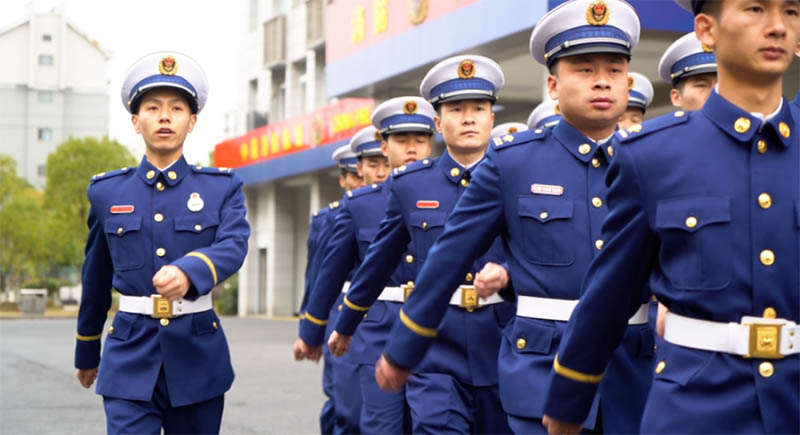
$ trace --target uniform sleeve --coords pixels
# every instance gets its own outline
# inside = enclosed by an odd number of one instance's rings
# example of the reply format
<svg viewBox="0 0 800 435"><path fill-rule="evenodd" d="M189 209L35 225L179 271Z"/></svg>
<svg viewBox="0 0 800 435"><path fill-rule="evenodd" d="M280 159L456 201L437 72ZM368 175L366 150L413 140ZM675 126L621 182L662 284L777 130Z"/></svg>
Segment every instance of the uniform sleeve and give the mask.
<svg viewBox="0 0 800 435"><path fill-rule="evenodd" d="M343 307L337 318L335 330L341 334L352 335L368 309L377 300L398 264L403 253L407 249L410 239L403 217L401 203L396 194L392 184L387 200L387 209L378 231L368 249L363 262L357 270L350 287L345 297Z"/></svg>
<svg viewBox="0 0 800 435"><path fill-rule="evenodd" d="M103 224L99 217L97 208L92 204L89 212L88 221L89 233L85 249L85 257L82 269L82 294L78 317L75 358L75 367L79 369L90 369L99 367L102 331L107 317L107 313L111 306L111 294L113 271L113 267L106 238L103 229ZM89 191L89 198L91 204L91 185Z"/></svg>
<svg viewBox="0 0 800 435"><path fill-rule="evenodd" d="M331 308L341 291L351 266L358 255L358 249L355 225L347 201L343 201L335 217L333 231L327 244L321 264L313 284L306 309L305 316L300 325L300 337L311 346L318 346L323 343L328 316Z"/></svg>
<svg viewBox="0 0 800 435"><path fill-rule="evenodd" d="M555 359L548 390L544 412L558 420L577 423L585 420L611 354L621 341L625 333L628 319L648 297L647 279L657 257L658 241L650 230L643 204L639 178L628 150L621 146L607 173L609 214L603 224L605 245L590 267L585 278L581 300L571 318Z"/></svg>
<svg viewBox="0 0 800 435"><path fill-rule="evenodd" d="M171 264L180 268L187 276L191 282L190 292L197 296L209 293L219 282L223 282L240 268L247 253L248 239L250 232L250 228L246 218L246 210L242 188L242 181L236 174L232 174L230 186L220 210L220 222L216 232L215 241L209 246L195 250L176 260Z"/></svg>
<svg viewBox="0 0 800 435"><path fill-rule="evenodd" d="M503 197L499 172L491 160L485 160L475 171L472 181L457 203L454 210L446 221L444 230L431 249L415 284L415 288L401 310L399 319L395 322L384 354L394 365L409 369L414 368L422 359L437 333L436 329L443 318L454 290L477 258L492 245L500 231L503 217Z"/></svg>
<svg viewBox="0 0 800 435"><path fill-rule="evenodd" d="M307 261L304 277L304 293L299 312L303 314L305 311L311 287L313 284L313 277L317 275L314 270L314 263L313 259L314 257L316 244L315 243L317 237L318 225L317 219L312 219L311 223L309 227L309 232L307 238Z"/></svg>

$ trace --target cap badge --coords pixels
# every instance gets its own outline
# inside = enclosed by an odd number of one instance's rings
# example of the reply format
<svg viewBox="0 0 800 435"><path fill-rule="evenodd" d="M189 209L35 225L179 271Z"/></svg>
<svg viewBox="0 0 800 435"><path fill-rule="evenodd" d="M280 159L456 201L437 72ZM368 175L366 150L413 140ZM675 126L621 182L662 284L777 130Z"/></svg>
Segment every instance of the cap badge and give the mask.
<svg viewBox="0 0 800 435"><path fill-rule="evenodd" d="M518 128L516 127L511 127L508 129L508 133L511 134L518 132Z"/></svg>
<svg viewBox="0 0 800 435"><path fill-rule="evenodd" d="M459 65L457 70L459 78L464 79L469 79L475 77L476 69L474 63L468 59L464 59Z"/></svg>
<svg viewBox="0 0 800 435"><path fill-rule="evenodd" d="M378 141L382 141L382 136L380 132L376 130L374 133L374 140Z"/></svg>
<svg viewBox="0 0 800 435"><path fill-rule="evenodd" d="M176 74L178 67L176 60L171 56L166 56L160 60L158 65L159 71L162 75L166 75L170 76Z"/></svg>
<svg viewBox="0 0 800 435"><path fill-rule="evenodd" d="M711 52L713 51L712 48L704 43L701 43L701 47L704 52Z"/></svg>
<svg viewBox="0 0 800 435"><path fill-rule="evenodd" d="M193 212L197 212L203 209L204 205L204 201L203 200L198 193L194 192L190 196L189 200L187 202L187 206L189 210Z"/></svg>
<svg viewBox="0 0 800 435"><path fill-rule="evenodd" d="M417 112L417 103L414 101L408 101L404 104L403 109L404 113L409 115L414 114Z"/></svg>
<svg viewBox="0 0 800 435"><path fill-rule="evenodd" d="M635 80L634 77L630 76L628 76L628 89L629 91L633 89Z"/></svg>
<svg viewBox="0 0 800 435"><path fill-rule="evenodd" d="M562 115L562 113L560 109L558 102L554 108L554 113L557 115Z"/></svg>
<svg viewBox="0 0 800 435"><path fill-rule="evenodd" d="M601 26L607 24L609 17L609 12L608 7L603 0L596 0L590 4L586 14L587 21L589 25L596 26Z"/></svg>

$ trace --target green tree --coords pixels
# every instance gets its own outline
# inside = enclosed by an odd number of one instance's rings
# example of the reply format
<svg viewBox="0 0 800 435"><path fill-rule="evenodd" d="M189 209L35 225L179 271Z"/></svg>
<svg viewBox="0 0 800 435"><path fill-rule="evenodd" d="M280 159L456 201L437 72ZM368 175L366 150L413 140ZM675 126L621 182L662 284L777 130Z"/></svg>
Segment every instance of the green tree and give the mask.
<svg viewBox="0 0 800 435"><path fill-rule="evenodd" d="M77 267L82 264L84 255L83 251L88 231L86 224L89 210L89 204L86 194L88 185L92 176L99 173L136 165L136 161L128 149L119 143L105 138L99 140L94 138L71 138L60 144L55 151L48 156L46 168L47 182L44 195L50 217L48 233L58 235L51 243L51 255L54 262L60 266Z"/></svg>

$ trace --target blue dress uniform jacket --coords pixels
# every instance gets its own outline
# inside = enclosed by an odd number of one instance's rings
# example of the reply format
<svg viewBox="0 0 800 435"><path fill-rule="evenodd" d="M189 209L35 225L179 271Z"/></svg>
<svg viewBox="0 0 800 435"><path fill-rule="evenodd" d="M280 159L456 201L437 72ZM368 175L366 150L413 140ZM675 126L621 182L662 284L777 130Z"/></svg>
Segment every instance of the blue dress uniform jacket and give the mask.
<svg viewBox="0 0 800 435"><path fill-rule="evenodd" d="M302 318L305 311L313 282L313 277L316 277L318 262L317 257L319 253L318 247L319 243L319 239L323 230L324 216L330 210L326 207L315 212L312 216L309 227L309 232L307 238L307 260L305 274L304 292L299 311Z"/></svg>
<svg viewBox="0 0 800 435"><path fill-rule="evenodd" d="M437 326L450 290L471 266L470 262L500 235L508 252L510 281L518 295L573 300L580 298L581 280L591 261L597 254L601 223L606 213L604 175L613 150L612 146L598 146L563 120L552 128L538 129L494 138L486 158L474 173L473 180L447 221L444 232L430 251L429 257L416 282L419 287L403 307L403 313L409 320L396 325L386 351L388 356L402 365L413 366L431 340L421 333ZM500 395L506 412L520 417L541 418L544 403L542 395L558 343L566 326L566 322L517 317L505 329L498 362ZM631 427L631 418L637 426L651 377L653 345L652 332L646 324L628 328L625 343L615 354L615 375L601 392L604 430L623 433L638 430ZM594 410L587 427L593 427Z"/></svg>
<svg viewBox="0 0 800 435"><path fill-rule="evenodd" d="M363 316L363 307L371 307L390 278L392 272L401 260L417 268L427 259L429 249L442 231L445 220L468 184L462 167L446 151L440 158L423 160L397 168L392 177L385 216L347 295L347 301L337 321L336 331L351 336ZM449 305L440 326L438 320L432 327L439 325L439 338L422 361L424 352L406 348L415 358L398 358L393 361L403 367L414 368L415 373L442 373L451 375L463 383L475 386L491 386L497 384L496 355L500 340L500 330L512 314L513 306L509 301L477 309L473 312ZM474 277L487 262L505 263L505 254L499 243L488 244L474 256L469 258L469 264L457 280L448 287L448 299L460 284L471 285ZM413 240L415 254L401 255ZM418 288L411 293L426 292L425 288ZM449 255L462 256L462 252L452 251Z"/></svg>
<svg viewBox="0 0 800 435"><path fill-rule="evenodd" d="M134 400L150 400L162 365L172 406L181 406L199 402L221 395L228 390L234 378L227 343L217 315L211 310L177 317L161 324L158 319L120 311L115 317L100 360L100 338L111 300L111 287L128 296L148 296L156 293L151 277L164 265L176 265L189 277L191 286L184 299L191 300L207 293L238 270L246 256L249 233L241 179L228 169L189 166L182 157L163 173L144 159L137 168L127 168L94 177L87 191L91 206L88 219L89 231L82 277L83 293L78 319L75 364L80 369L99 367L97 392L105 396ZM197 194L202 201L202 209L193 211L186 205L191 196ZM130 212L118 215L112 207L121 205Z"/></svg>
<svg viewBox="0 0 800 435"><path fill-rule="evenodd" d="M774 317L800 322L800 260L798 252L800 245L800 113L784 99L779 113L766 123L730 103L714 90L701 111L684 113L680 111L644 123L641 131L625 138L607 174L609 213L603 227L607 243L587 274L584 296L573 316L559 351L544 411L560 420L578 422L584 418L610 355L625 330L625 320L642 300L641 290L649 288L673 313L701 320L739 323L743 316ZM702 433L800 433L800 367L797 354L769 360L682 347L665 340L658 350L656 372L642 422L645 431L657 433L695 432Z"/></svg>

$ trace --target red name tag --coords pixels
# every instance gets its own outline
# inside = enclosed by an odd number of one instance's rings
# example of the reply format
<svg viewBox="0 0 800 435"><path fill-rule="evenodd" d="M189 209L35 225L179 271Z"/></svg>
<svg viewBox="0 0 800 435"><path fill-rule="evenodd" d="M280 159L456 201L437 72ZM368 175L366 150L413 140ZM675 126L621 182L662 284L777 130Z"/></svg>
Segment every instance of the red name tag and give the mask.
<svg viewBox="0 0 800 435"><path fill-rule="evenodd" d="M133 213L134 209L134 205L114 205L116 206L111 206L110 211L112 214Z"/></svg>
<svg viewBox="0 0 800 435"><path fill-rule="evenodd" d="M439 202L437 201L417 201L416 206L420 209L435 209L439 207Z"/></svg>

